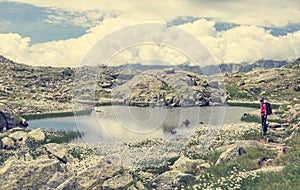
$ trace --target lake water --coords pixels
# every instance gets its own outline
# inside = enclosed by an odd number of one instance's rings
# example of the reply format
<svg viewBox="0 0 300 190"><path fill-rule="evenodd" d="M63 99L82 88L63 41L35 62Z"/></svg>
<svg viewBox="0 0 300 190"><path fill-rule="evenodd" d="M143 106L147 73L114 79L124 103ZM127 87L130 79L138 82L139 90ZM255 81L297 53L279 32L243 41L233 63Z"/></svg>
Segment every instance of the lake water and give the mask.
<svg viewBox="0 0 300 190"><path fill-rule="evenodd" d="M93 112L89 115L72 117L52 118L27 121L29 124L29 128L36 128L60 130L71 130L84 132L83 138L75 140L74 142L89 142L93 143L100 142L125 141L134 141L149 138L173 138L179 135L191 134L197 125L206 124L213 126L219 126L223 124L234 123L241 123L240 119L244 113L255 110L254 108L234 107L199 107L177 108L148 108L117 106L107 106L98 108L99 112Z"/></svg>

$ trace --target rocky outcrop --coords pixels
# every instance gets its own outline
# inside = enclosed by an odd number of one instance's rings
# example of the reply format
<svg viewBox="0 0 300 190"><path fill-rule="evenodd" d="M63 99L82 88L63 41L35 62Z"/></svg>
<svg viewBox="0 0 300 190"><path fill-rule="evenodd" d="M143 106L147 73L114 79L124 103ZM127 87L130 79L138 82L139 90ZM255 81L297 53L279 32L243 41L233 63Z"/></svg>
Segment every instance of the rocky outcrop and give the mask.
<svg viewBox="0 0 300 190"><path fill-rule="evenodd" d="M55 157L60 161L65 164L66 163L72 159L70 158L68 159L69 154L68 156L67 151L67 150L64 145L62 145L54 143L50 143L45 145L44 146L44 147L49 154L54 156Z"/></svg>
<svg viewBox="0 0 300 190"><path fill-rule="evenodd" d="M30 137L36 141L41 142L45 140L45 135L41 129L39 128L37 129L35 129L31 131L28 133Z"/></svg>
<svg viewBox="0 0 300 190"><path fill-rule="evenodd" d="M13 114L11 110L5 104L1 103L0 104L0 130L1 132L4 128L8 130L16 127L27 127L28 125L25 119L22 118Z"/></svg>
<svg viewBox="0 0 300 190"><path fill-rule="evenodd" d="M254 100L258 101L258 97L264 97L270 101L274 103L274 100L282 102L290 101L294 101L295 96L292 92L298 93L298 87L300 83L300 73L298 69L286 68L276 69L278 68L262 69L256 69L246 73L240 73L236 72L232 73L224 73L225 82L227 85L226 91L230 94L230 99L249 100Z"/></svg>
<svg viewBox="0 0 300 190"><path fill-rule="evenodd" d="M63 167L60 165L58 160L54 159L40 159L34 160L30 162L26 162L15 158L12 158L6 162L5 167L0 169L0 173L1 189L35 189L38 187L43 189L47 189L47 185L48 181L56 175L65 171Z"/></svg>
<svg viewBox="0 0 300 190"><path fill-rule="evenodd" d="M173 169L181 172L188 173L197 173L201 171L202 170L210 168L211 165L205 161L200 159L193 160L189 158L185 157L187 156L182 155L171 167Z"/></svg>
<svg viewBox="0 0 300 190"><path fill-rule="evenodd" d="M145 71L145 72L136 74L131 80L125 81L127 82L114 87L111 93L111 97L112 101L133 105L168 106L172 107L185 106L206 106L215 103L224 103L224 92L222 89L222 81L213 81L209 83L209 78L191 72L183 71L177 71L174 69L168 69L163 71L157 70Z"/></svg>
<svg viewBox="0 0 300 190"><path fill-rule="evenodd" d="M193 175L184 173L177 171L168 171L158 176L153 180L150 182L151 186L151 188L162 190L172 190L177 187L181 187L182 186L187 185L195 181L196 179Z"/></svg>
<svg viewBox="0 0 300 190"><path fill-rule="evenodd" d="M2 148L7 149L13 148L15 145L14 141L9 137L3 137L5 138L1 139L2 143Z"/></svg>

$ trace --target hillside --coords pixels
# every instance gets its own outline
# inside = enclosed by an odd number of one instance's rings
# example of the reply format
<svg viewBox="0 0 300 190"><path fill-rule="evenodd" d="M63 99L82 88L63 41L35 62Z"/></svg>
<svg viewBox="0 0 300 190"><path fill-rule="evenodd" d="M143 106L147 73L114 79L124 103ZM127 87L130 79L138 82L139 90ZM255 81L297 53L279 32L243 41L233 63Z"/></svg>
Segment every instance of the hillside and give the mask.
<svg viewBox="0 0 300 190"><path fill-rule="evenodd" d="M5 74L0 76L0 101L8 104L13 111L18 114L29 114L44 113L62 111L70 111L72 107L72 99L81 103L89 105L105 105L113 103L146 106L151 103L160 106L169 106L173 107L180 106L203 106L216 103L221 103L225 101L219 98L221 92L216 82L206 77L191 72L183 71L176 71L172 69L147 71L142 73L125 70L115 70L110 68L90 67L84 67L76 69L68 68L46 67L34 67L17 63L0 56L0 68ZM131 83L130 91L123 89L128 87ZM130 97L124 96L127 91ZM113 94L111 93L114 88Z"/></svg>
<svg viewBox="0 0 300 190"><path fill-rule="evenodd" d="M105 105L113 103L137 106L199 106L223 104L227 98L230 104L258 106L257 101L262 96L273 104L273 114L268 117L268 136L262 136L258 110L244 114L243 118L251 123L226 124L212 127L199 122L194 133L190 136L179 134L166 139L154 138L135 142L101 143L92 146L85 144L75 144L70 141L81 136L80 132L16 128L2 130L0 134L0 189L136 189L140 190L147 189L254 189L297 189L300 184L300 110L299 89L300 77L296 62L281 68L255 69L246 73L236 72L222 74L225 81L226 93L220 76L203 76L192 72L170 69L146 71L142 73L129 71L122 71L106 68L84 67L76 70L69 68L33 67L16 63L1 57L0 62L1 71L6 74L1 75L0 101L13 108L16 113L44 113L71 109L73 101L86 105L94 104Z"/></svg>
<svg viewBox="0 0 300 190"><path fill-rule="evenodd" d="M280 103L281 102L299 102L298 98L300 93L300 70L294 68L295 64L292 64L282 68L260 69L256 69L246 73L241 73L237 72L231 73L226 73L223 75L225 79L226 87L227 92L229 93L232 100L239 100L252 101L260 99L260 97L265 97L266 99Z"/></svg>
<svg viewBox="0 0 300 190"><path fill-rule="evenodd" d="M299 70L300 68L300 58L298 58L298 59L291 63L284 66L284 68L296 69Z"/></svg>

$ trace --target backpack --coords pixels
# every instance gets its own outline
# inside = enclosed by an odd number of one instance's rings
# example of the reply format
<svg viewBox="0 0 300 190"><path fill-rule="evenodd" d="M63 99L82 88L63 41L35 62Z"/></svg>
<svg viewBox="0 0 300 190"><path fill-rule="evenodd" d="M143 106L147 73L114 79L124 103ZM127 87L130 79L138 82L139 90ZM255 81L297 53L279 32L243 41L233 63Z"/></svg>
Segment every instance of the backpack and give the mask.
<svg viewBox="0 0 300 190"><path fill-rule="evenodd" d="M269 102L264 103L266 104L266 107L267 115L271 115L272 114L272 110L271 105Z"/></svg>

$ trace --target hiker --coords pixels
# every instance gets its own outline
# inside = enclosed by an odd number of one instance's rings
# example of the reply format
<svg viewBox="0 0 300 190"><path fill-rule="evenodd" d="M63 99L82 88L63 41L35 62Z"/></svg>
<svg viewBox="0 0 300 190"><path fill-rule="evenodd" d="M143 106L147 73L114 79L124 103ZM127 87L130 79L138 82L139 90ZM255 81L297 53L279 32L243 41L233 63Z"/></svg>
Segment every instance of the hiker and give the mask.
<svg viewBox="0 0 300 190"><path fill-rule="evenodd" d="M263 133L262 133L264 137L267 133L267 126L266 122L267 118L267 107L265 103L263 98L261 98L260 101L260 109L262 124L262 129Z"/></svg>

